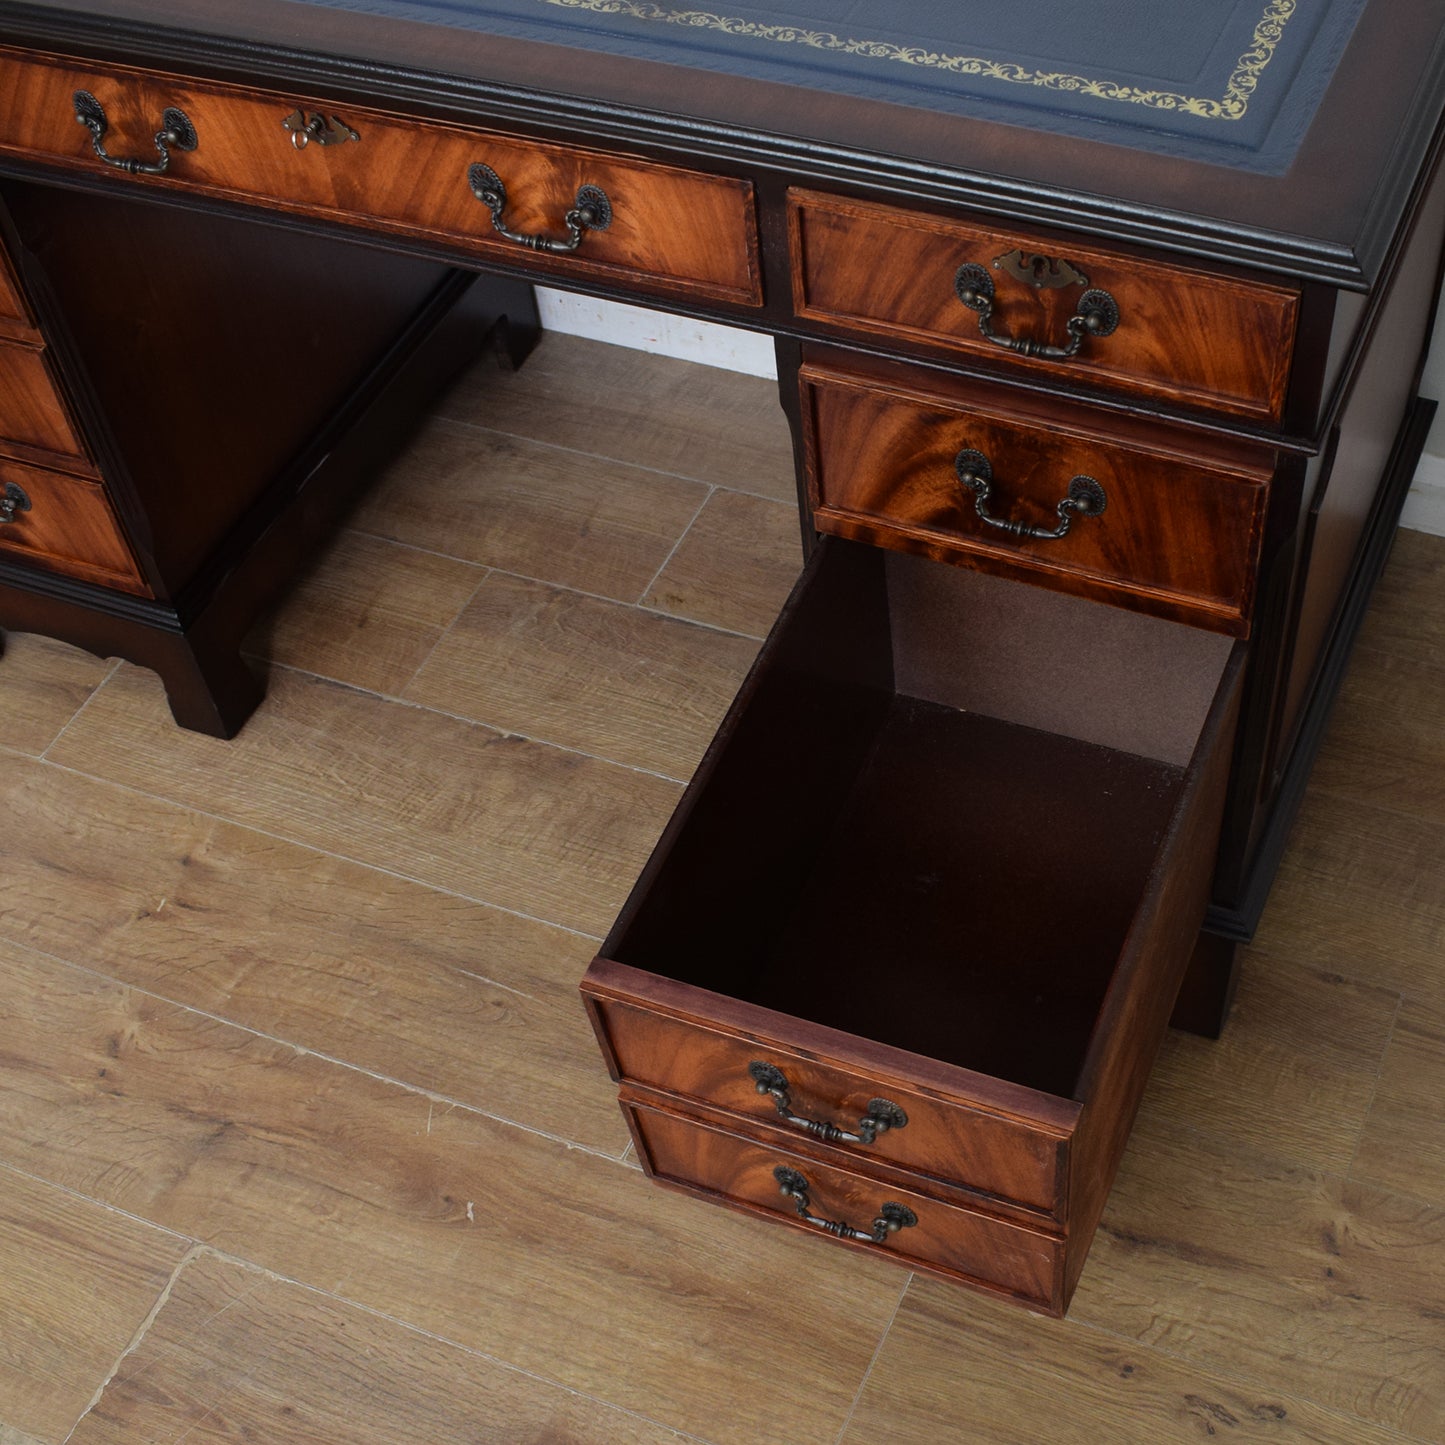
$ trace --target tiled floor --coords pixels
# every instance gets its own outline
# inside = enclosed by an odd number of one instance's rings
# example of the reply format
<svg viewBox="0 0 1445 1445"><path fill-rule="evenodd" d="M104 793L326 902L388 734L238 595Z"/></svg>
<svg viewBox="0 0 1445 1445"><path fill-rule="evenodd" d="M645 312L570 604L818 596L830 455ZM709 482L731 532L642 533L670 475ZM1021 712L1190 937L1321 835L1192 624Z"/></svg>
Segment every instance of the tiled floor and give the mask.
<svg viewBox="0 0 1445 1445"><path fill-rule="evenodd" d="M0 973L0 1445L255 1441L270 1445L707 1441L714 1445L1107 1445L1216 1439L1342 1445L1445 1440L1445 539L1401 534L1222 1042L1171 1035L1069 1318L1056 1323L653 1188L639 1174L575 987L798 569L789 443L768 384L553 336L518 376L480 367L459 385L285 608L251 639L270 676L267 703L231 745L176 731L152 676L30 637L12 636L0 672Z"/></svg>

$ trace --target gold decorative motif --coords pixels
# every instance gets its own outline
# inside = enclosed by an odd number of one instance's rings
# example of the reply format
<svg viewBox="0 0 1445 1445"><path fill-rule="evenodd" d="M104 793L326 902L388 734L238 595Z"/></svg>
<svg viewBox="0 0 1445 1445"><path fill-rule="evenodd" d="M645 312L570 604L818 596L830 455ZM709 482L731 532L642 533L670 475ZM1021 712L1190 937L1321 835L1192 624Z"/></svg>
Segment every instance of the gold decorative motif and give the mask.
<svg viewBox="0 0 1445 1445"><path fill-rule="evenodd" d="M1297 0L1270 0L1254 30L1249 49L1241 55L1220 98L1193 96L1166 90L1145 89L1069 73L1035 70L1021 65L877 41L843 37L828 31L811 30L798 26L757 22L706 11L678 9L648 0L538 0L556 7L674 24L746 38L788 44L911 65L963 75L1183 113L1210 120L1238 121L1244 117L1261 75L1273 57L1288 21L1297 9Z"/></svg>

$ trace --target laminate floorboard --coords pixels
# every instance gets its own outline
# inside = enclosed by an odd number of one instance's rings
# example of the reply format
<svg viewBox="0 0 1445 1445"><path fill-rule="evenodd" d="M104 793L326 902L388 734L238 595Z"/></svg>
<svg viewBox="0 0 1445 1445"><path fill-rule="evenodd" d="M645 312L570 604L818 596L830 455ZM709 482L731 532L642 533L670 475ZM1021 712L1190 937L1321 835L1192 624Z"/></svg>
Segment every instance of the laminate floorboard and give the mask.
<svg viewBox="0 0 1445 1445"><path fill-rule="evenodd" d="M34 638L10 637L0 668L0 1208L0 1445L301 1445L733 1445L1187 1445L1213 1439L1280 1445L1440 1445L1445 1416L1445 819L1439 814L1439 673L1445 620L1445 539L1400 534L1222 1039L1167 1039L1069 1318L1054 1322L657 1188L642 1177L575 988L798 567L789 442L767 384L551 336L519 374L480 365L452 391L293 595L247 641L269 697L233 744L176 731L151 676Z"/></svg>

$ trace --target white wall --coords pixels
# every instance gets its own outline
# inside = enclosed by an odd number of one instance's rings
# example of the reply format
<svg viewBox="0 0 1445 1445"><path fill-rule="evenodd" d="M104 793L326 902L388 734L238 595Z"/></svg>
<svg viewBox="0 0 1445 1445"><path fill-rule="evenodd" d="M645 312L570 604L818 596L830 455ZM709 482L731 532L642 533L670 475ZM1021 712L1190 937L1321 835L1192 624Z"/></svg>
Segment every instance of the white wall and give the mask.
<svg viewBox="0 0 1445 1445"><path fill-rule="evenodd" d="M1425 367L1421 388L1422 394L1438 399L1441 404L1402 516L1402 525L1438 535L1445 535L1445 297L1442 298L1437 315L1432 348Z"/></svg>
<svg viewBox="0 0 1445 1445"><path fill-rule="evenodd" d="M765 336L704 322L660 314L634 307L539 288L538 297L544 327L759 376L772 377L776 374L771 340ZM1445 316L1438 317L1434 345L1426 369L1422 392L1442 400L1442 411L1435 424L1402 515L1402 526L1445 536Z"/></svg>

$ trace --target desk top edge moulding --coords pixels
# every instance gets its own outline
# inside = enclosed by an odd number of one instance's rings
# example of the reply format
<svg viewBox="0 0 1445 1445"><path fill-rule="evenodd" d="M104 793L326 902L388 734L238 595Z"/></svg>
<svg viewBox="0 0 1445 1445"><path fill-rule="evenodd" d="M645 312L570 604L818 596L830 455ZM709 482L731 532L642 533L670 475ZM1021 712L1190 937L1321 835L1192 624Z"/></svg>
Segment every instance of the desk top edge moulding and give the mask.
<svg viewBox="0 0 1445 1445"><path fill-rule="evenodd" d="M1199 16L1182 53L1101 63L1109 48L1072 22L1093 65L1059 63L1077 6L1044 6L1043 40L1028 41L1006 17L1040 9L999 3L963 9L1005 30L991 46L965 47L956 7L921 6L944 42L913 48L897 42L899 21L859 28L758 22L760 11L609 0L283 0L195 0L180 9L162 0L2 0L0 22L12 43L72 47L253 79L308 83L357 100L538 125L537 99L550 98L558 128L585 123L602 141L775 163L800 178L862 186L1058 225L1363 289L1385 264L1390 238L1433 148L1445 84L1441 0L1394 8L1379 0L1220 0L1180 12ZM861 7L812 4L811 15Z"/></svg>

